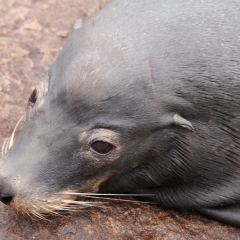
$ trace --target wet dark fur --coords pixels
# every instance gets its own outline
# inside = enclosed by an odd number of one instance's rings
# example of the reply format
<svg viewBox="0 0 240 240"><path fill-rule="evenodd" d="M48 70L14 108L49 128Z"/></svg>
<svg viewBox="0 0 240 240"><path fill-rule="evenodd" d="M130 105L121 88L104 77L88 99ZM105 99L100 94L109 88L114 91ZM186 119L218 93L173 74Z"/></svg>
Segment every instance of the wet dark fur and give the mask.
<svg viewBox="0 0 240 240"><path fill-rule="evenodd" d="M14 198L20 194L26 199L46 194L46 198L52 194L67 190L88 192L95 191L110 193L154 193L155 195L141 199L160 203L163 207L195 209L217 220L240 227L240 97L240 2L216 1L195 1L160 0L142 1L135 1L121 1L111 4L86 23L82 29L74 30L60 55L46 75L44 80L49 86L42 105L29 110L27 120L20 136L14 146L3 159L0 172L4 178L3 191L13 194ZM115 146L114 151L105 157L92 154L88 148L95 137L99 140L107 140ZM174 122L173 115L178 114L193 125L192 131ZM15 184L15 175L19 180Z"/></svg>

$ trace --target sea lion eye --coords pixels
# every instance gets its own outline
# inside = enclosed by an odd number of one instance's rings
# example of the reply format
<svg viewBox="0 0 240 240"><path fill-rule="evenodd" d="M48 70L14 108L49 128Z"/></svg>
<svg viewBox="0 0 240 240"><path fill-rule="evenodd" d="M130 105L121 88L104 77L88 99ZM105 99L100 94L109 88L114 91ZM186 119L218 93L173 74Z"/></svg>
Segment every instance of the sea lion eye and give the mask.
<svg viewBox="0 0 240 240"><path fill-rule="evenodd" d="M29 98L28 103L33 107L35 105L37 98L37 91L38 90L34 89Z"/></svg>
<svg viewBox="0 0 240 240"><path fill-rule="evenodd" d="M101 155L105 155L112 151L113 147L114 146L109 143L102 141L96 141L94 142L93 142L90 148L90 150L91 150L96 153Z"/></svg>

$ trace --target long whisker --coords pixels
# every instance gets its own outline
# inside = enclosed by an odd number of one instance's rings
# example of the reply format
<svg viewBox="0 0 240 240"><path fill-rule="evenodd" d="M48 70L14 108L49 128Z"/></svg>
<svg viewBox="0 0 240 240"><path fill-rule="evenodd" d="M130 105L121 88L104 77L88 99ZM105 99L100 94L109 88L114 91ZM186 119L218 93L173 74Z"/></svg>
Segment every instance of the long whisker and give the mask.
<svg viewBox="0 0 240 240"><path fill-rule="evenodd" d="M75 204L71 203L72 204L68 206L71 207L69 209L75 210L84 209L92 207L96 207L96 205L85 205L74 203Z"/></svg>
<svg viewBox="0 0 240 240"><path fill-rule="evenodd" d="M149 204L158 204L160 203L151 202L147 202L134 200L120 199L122 198L117 199L119 198L112 198L102 197L98 196L100 197L94 196L83 196L85 197L97 199L109 200L114 201L129 202L134 203Z"/></svg>
<svg viewBox="0 0 240 240"><path fill-rule="evenodd" d="M144 196L153 196L156 194L110 194L92 193L78 193L66 192L64 193L60 193L58 194L65 195L71 195L78 196L86 198L90 198L99 199L115 201L129 202L133 203L150 204L157 204L159 203L151 202L147 202L134 200L130 200L118 198L114 198L100 197L103 196L121 196L119 197L125 196L129 197Z"/></svg>
<svg viewBox="0 0 240 240"><path fill-rule="evenodd" d="M78 210L76 209L71 208L68 206L64 207L58 206L52 206L50 205L48 206L57 210L64 211L71 211L75 212Z"/></svg>
<svg viewBox="0 0 240 240"><path fill-rule="evenodd" d="M68 204L70 205L64 207L60 209L56 209L58 210L69 211L79 211L77 210L84 208L79 205L72 205ZM87 207L88 206L84 207L87 208Z"/></svg>
<svg viewBox="0 0 240 240"><path fill-rule="evenodd" d="M63 200L61 201L68 204L72 204L68 206L76 206L77 204L78 209L80 208L82 209L91 207L106 208L107 208L107 207L103 205L98 205L101 204L105 204L108 202L88 202L73 200Z"/></svg>
<svg viewBox="0 0 240 240"><path fill-rule="evenodd" d="M19 120L15 126L15 127L10 137L9 144L9 146L8 150L13 146L14 138L16 131L20 123L23 119L25 116L25 114L23 115L22 116Z"/></svg>
<svg viewBox="0 0 240 240"><path fill-rule="evenodd" d="M29 217L33 220L33 217L30 215L32 214L26 213Z"/></svg>
<svg viewBox="0 0 240 240"><path fill-rule="evenodd" d="M34 208L38 210L40 209L34 205L33 206Z"/></svg>
<svg viewBox="0 0 240 240"><path fill-rule="evenodd" d="M71 203L83 205L93 205L101 203L105 203L103 202L88 202L82 201L68 200L62 200L62 202L67 203Z"/></svg>
<svg viewBox="0 0 240 240"><path fill-rule="evenodd" d="M1 154L1 158L6 154L8 146L7 148L8 145L9 139L8 137L6 140L5 138L5 140L2 147Z"/></svg>
<svg viewBox="0 0 240 240"><path fill-rule="evenodd" d="M49 221L51 220L49 220L43 216L41 216L43 215L39 213L34 210L32 212L33 215L43 220Z"/></svg>
<svg viewBox="0 0 240 240"><path fill-rule="evenodd" d="M37 218L43 219L43 217L35 211L34 210L30 213Z"/></svg>
<svg viewBox="0 0 240 240"><path fill-rule="evenodd" d="M15 134L18 127L20 123L23 119L25 117L25 113L19 120L15 126L11 135L9 139L8 137L4 142L2 147L1 158L4 156L13 145Z"/></svg>
<svg viewBox="0 0 240 240"><path fill-rule="evenodd" d="M63 215L58 213L59 212L55 212L47 208L43 207L41 207L42 209L46 211L46 212L50 214L59 216L63 217L67 217Z"/></svg>
<svg viewBox="0 0 240 240"><path fill-rule="evenodd" d="M100 193L79 193L69 192L66 192L62 193L55 193L58 195L68 195L83 196L87 195L88 196L125 196L130 197L134 196L132 197L141 196L153 196L156 194L106 194L102 193L104 194Z"/></svg>

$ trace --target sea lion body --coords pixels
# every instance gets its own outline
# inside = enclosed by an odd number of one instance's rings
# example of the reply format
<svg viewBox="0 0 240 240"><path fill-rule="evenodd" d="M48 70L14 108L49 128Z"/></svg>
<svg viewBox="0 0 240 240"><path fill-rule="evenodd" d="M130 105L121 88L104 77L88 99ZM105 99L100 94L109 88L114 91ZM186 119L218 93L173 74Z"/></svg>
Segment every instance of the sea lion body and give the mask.
<svg viewBox="0 0 240 240"><path fill-rule="evenodd" d="M1 200L17 211L31 213L37 211L55 210L51 205L60 206L63 201L76 199L71 195L64 195L65 192L143 193L154 194L141 199L156 202L165 207L195 209L221 221L240 226L239 204L240 200L240 103L240 34L240 2L216 1L190 1L180 2L176 0L167 1L149 0L131 1L123 0L112 3L98 13L79 29L74 29L62 51L38 87L31 99L35 99L29 108L24 128L14 145L4 157L0 165L1 187Z"/></svg>

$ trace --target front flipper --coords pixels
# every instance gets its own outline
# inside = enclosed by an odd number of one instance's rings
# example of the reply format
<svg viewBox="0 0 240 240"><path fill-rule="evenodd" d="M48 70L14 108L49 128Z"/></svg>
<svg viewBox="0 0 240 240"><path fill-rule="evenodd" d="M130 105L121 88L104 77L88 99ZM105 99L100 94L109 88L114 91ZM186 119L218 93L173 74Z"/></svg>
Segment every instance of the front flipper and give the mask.
<svg viewBox="0 0 240 240"><path fill-rule="evenodd" d="M203 214L208 217L221 222L228 224L233 226L240 227L240 204L234 204L232 205L228 205L220 207L206 208L197 209L197 211Z"/></svg>

